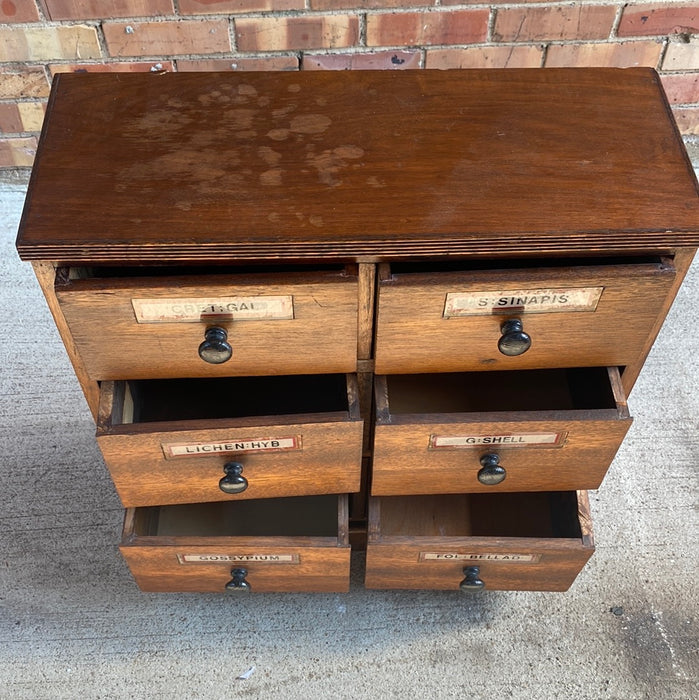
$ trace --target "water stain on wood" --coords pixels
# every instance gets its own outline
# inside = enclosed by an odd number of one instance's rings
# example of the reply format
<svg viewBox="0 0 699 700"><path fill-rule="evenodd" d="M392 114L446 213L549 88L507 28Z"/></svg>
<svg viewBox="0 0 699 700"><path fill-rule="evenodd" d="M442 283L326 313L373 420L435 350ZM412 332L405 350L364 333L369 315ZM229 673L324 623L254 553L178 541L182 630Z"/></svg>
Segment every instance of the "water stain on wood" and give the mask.
<svg viewBox="0 0 699 700"><path fill-rule="evenodd" d="M296 116L291 120L289 128L293 133L308 134L319 134L325 132L333 121L328 116L320 114L308 114Z"/></svg>

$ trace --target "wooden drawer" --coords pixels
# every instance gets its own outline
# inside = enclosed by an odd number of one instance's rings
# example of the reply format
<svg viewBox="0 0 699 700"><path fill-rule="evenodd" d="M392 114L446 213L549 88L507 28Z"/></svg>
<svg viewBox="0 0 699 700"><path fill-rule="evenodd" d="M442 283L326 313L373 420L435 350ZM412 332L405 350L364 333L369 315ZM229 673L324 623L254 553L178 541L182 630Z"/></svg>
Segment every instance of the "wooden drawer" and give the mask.
<svg viewBox="0 0 699 700"><path fill-rule="evenodd" d="M228 273L211 268L203 270L165 270L163 276L156 276L152 268L132 270L119 268L59 269L56 279L56 295L88 375L94 380L350 372L356 370L357 344L357 277L355 267L316 271L242 272ZM227 337L210 337L202 354L216 364L199 357L207 329L221 328ZM228 360L224 343L229 345L233 353Z"/></svg>
<svg viewBox="0 0 699 700"><path fill-rule="evenodd" d="M587 491L575 492L546 492L526 494L481 494L370 498L369 511L369 538L367 552L366 587L373 588L419 589L516 590L563 591L568 589L594 551Z"/></svg>
<svg viewBox="0 0 699 700"><path fill-rule="evenodd" d="M375 383L376 409L373 472L371 494L378 495L457 493L487 491L526 491L591 489L599 486L631 423L617 367L532 370L516 372L378 376Z"/></svg>
<svg viewBox="0 0 699 700"><path fill-rule="evenodd" d="M346 592L349 587L350 549L348 535L347 495L303 497L244 502L162 506L127 510L120 549L140 589L151 592L293 592L297 591ZM226 585L233 581L249 585ZM241 568L245 573L233 573Z"/></svg>
<svg viewBox="0 0 699 700"><path fill-rule="evenodd" d="M97 441L124 506L137 506L352 492L360 489L363 421L359 417L356 375L294 375L270 377L102 382Z"/></svg>
<svg viewBox="0 0 699 700"><path fill-rule="evenodd" d="M495 269L463 269L456 265L383 265L380 274L376 344L376 373L383 374L520 369L545 367L602 366L624 366L638 359L652 335L657 320L664 315L665 304L675 277L675 270L670 258L620 260L604 264L558 261L514 261L511 268ZM520 352L525 346L516 328L503 328L506 321L519 321L532 344L522 354L511 356L502 352Z"/></svg>

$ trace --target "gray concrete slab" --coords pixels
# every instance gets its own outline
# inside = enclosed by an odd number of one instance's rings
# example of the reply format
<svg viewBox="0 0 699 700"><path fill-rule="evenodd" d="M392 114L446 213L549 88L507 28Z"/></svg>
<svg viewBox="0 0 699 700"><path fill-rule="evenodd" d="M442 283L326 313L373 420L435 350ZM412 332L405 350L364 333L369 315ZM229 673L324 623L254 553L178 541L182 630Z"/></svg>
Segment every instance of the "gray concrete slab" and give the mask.
<svg viewBox="0 0 699 700"><path fill-rule="evenodd" d="M140 594L117 550L123 512L94 441L94 426L29 265L19 262L13 246L24 195L22 183L0 186L0 361L0 698L18 700L93 698L403 698L407 697L684 699L699 697L699 510L697 506L699 463L699 365L696 351L699 335L699 260L692 268L629 401L635 422L600 491L590 492L598 550L570 591L563 594L491 592L472 597L450 592L375 592L363 590L361 557L355 558L349 595L254 595L243 599L212 595ZM255 667L247 681L236 678Z"/></svg>

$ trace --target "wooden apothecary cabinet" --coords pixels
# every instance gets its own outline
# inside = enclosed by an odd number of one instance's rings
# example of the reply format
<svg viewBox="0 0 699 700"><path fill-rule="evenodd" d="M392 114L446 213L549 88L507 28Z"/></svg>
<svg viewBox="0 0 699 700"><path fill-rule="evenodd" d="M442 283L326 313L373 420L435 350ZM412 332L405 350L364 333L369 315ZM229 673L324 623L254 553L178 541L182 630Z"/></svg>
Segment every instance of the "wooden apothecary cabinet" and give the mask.
<svg viewBox="0 0 699 700"><path fill-rule="evenodd" d="M88 74L56 76L17 243L22 259L31 260L97 424L97 440L126 510L121 550L139 585L148 591L347 591L351 550L366 551L366 586L380 588L566 590L595 550L586 489L599 487L631 422L627 398L699 244L699 204L695 179L656 73L649 69L508 70L315 73Z"/></svg>

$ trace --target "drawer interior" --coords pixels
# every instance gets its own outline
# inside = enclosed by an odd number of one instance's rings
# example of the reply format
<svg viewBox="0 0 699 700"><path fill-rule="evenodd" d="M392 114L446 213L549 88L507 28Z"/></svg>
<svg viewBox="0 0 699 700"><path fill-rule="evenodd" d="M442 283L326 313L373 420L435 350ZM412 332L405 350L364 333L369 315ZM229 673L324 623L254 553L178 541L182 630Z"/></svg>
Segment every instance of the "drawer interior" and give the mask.
<svg viewBox="0 0 699 700"><path fill-rule="evenodd" d="M156 265L140 266L90 266L58 268L57 283L65 282L69 280L90 279L110 279L148 277L178 277L224 275L250 275L307 273L324 272L337 273L353 271L351 267L339 264L319 265L289 264L270 265L260 264L239 265L235 266L225 264L200 266L160 266Z"/></svg>
<svg viewBox="0 0 699 700"><path fill-rule="evenodd" d="M346 374L329 374L325 375L293 375L287 376L138 380L116 383L114 390L123 392L122 409L113 416L114 423L144 423L160 421L229 419L245 417L310 414L317 413L349 412L350 404Z"/></svg>
<svg viewBox="0 0 699 700"><path fill-rule="evenodd" d="M458 260L441 261L437 260L400 263L390 263L390 271L394 274L423 274L471 272L477 270L509 270L523 268L530 269L580 267L591 267L615 265L662 265L665 259L659 256L611 256L603 257L595 256L570 258L566 257L554 258L543 258L537 257L525 258L480 259L473 258Z"/></svg>
<svg viewBox="0 0 699 700"><path fill-rule="evenodd" d="M577 492L560 492L513 493L380 497L380 531L382 536L439 537L479 537L582 538L582 533L578 513Z"/></svg>
<svg viewBox="0 0 699 700"><path fill-rule="evenodd" d="M140 537L261 537L338 537L338 496L313 496L212 503L163 506L138 508L133 523L133 535Z"/></svg>
<svg viewBox="0 0 699 700"><path fill-rule="evenodd" d="M526 410L531 411L601 409L615 409L617 405L610 382L608 369L602 367L518 371L478 372L414 375L386 375L387 391L390 413L394 415L422 413L459 413Z"/></svg>

